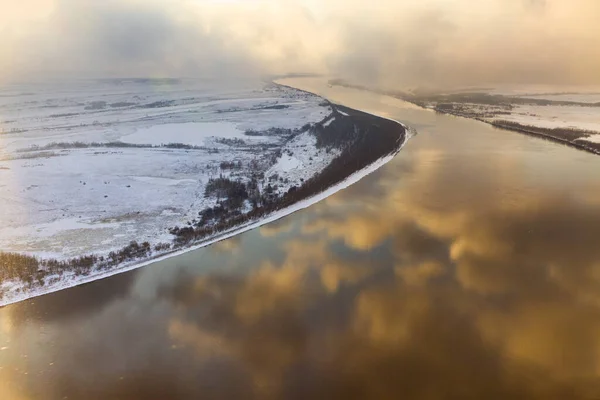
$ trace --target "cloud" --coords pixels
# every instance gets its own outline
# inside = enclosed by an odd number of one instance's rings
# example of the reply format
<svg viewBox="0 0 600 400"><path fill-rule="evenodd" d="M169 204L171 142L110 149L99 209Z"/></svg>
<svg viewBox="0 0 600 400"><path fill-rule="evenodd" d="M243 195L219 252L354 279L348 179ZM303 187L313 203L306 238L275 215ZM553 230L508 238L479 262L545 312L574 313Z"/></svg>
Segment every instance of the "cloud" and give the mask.
<svg viewBox="0 0 600 400"><path fill-rule="evenodd" d="M431 279L443 275L446 268L440 263L431 261L420 264L416 266L402 267L398 267L395 271L398 276L402 278L407 285L422 285L427 283Z"/></svg>
<svg viewBox="0 0 600 400"><path fill-rule="evenodd" d="M548 299L544 301L531 300L517 304L505 311L490 310L478 316L478 324L485 339L500 348L507 358L520 360L530 366L544 370L555 379L564 380L580 379L582 377L597 377L600 373L600 341L597 337L600 333L600 322L596 309L578 306L567 299Z"/></svg>
<svg viewBox="0 0 600 400"><path fill-rule="evenodd" d="M240 249L242 245L242 240L240 236L236 236L220 241L216 243L209 247L209 251L212 251L218 254L222 253L229 254L237 253Z"/></svg>
<svg viewBox="0 0 600 400"><path fill-rule="evenodd" d="M290 267L269 265L246 277L230 277L219 279L202 278L201 286L184 279L171 293L189 292L190 288L195 295L182 302L178 301L180 316L171 321L168 329L171 339L179 345L193 349L198 363L223 362L231 367L221 370L216 387L223 385L242 387L253 396L280 398L336 398L396 398L399 392L415 399L468 397L545 399L550 398L587 398L596 395L598 332L599 327L596 310L581 308L566 297L543 303L526 296L501 308L447 279L444 283L418 279L414 281L402 274L397 280L386 277L361 279L342 292L332 295L324 282L322 286L310 281L313 268L298 268L290 281ZM441 266L423 264L412 271L421 270L426 275L437 274ZM241 311L249 300L253 302L252 318ZM339 271L353 266L338 265ZM237 376L238 367L245 373Z"/></svg>
<svg viewBox="0 0 600 400"><path fill-rule="evenodd" d="M260 227L260 232L261 236L269 238L274 237L288 233L292 231L293 225L291 219L284 219L277 221L264 225Z"/></svg>
<svg viewBox="0 0 600 400"><path fill-rule="evenodd" d="M197 76L226 78L302 71L328 73L369 83L389 86L454 85L493 82L564 83L600 83L597 71L600 67L600 28L596 23L600 14L600 7L595 0L485 0L474 3L469 0L381 1L376 5L360 0L333 0L326 2L307 0L276 0L221 1L203 0L109 0L101 2L86 0L24 0L8 4L0 17L0 74L4 79L58 76Z"/></svg>
<svg viewBox="0 0 600 400"><path fill-rule="evenodd" d="M109 306L113 303L129 296L139 271L135 270L115 277L106 278L106 286L92 285L79 286L53 293L44 297L44 301L20 302L11 306L8 310L6 322L10 321L10 326L17 327L35 321L47 323L59 323L72 320L76 320L82 316L92 314Z"/></svg>
<svg viewBox="0 0 600 400"><path fill-rule="evenodd" d="M68 74L78 76L226 76L254 74L255 60L249 56L241 43L234 43L228 35L226 27L220 24L210 26L188 2L144 1L131 0L127 1L54 0L51 11L46 18L36 23L40 25L29 34L23 34L16 43L12 43L13 53L12 65L18 66L19 70L30 76L64 76ZM0 48L11 44L0 40Z"/></svg>

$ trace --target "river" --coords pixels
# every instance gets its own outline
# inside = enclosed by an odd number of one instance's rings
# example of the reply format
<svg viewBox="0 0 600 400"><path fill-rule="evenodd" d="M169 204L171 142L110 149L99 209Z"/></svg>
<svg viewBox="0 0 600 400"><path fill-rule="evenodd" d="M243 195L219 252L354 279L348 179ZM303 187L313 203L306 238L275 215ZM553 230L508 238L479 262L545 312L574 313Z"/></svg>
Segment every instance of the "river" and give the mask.
<svg viewBox="0 0 600 400"><path fill-rule="evenodd" d="M123 274L0 309L0 398L5 399L328 399L584 399L600 397L600 157L546 141L495 128L479 122L434 113L383 95L325 85L325 80L302 78L282 82L326 96L332 101L404 122L418 131L394 160L354 185L309 208L278 221L220 243Z"/></svg>

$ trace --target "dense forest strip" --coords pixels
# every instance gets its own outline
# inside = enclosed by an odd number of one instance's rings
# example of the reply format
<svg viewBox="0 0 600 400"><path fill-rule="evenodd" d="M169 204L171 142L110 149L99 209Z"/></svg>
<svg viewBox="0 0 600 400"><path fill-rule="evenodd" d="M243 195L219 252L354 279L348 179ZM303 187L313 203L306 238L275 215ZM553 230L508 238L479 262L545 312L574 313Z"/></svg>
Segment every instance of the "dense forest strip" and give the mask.
<svg viewBox="0 0 600 400"><path fill-rule="evenodd" d="M90 277L82 281L91 281L94 276L104 276L112 270L118 270L124 265L136 265L211 243L231 236L247 227L254 226L262 220L269 219L286 209L293 213L296 203L315 198L325 191L384 158L397 154L406 140L406 128L397 122L331 103L332 115L321 122L310 127L310 134L315 135L317 147L339 152L338 156L320 172L299 186L291 187L285 194L278 196L273 194L268 187L259 187L254 179L246 182L215 179L207 185L207 195L218 193L223 199L217 207L198 211L199 219L191 226L170 228L174 238L172 242L155 244L131 242L128 246L104 256L87 255L67 260L42 259L22 254L0 252L0 299L10 291L12 295L27 292L44 293L54 291L51 287L67 287L76 285L79 277ZM252 203L251 211L244 213L240 212L241 205L247 201ZM74 283L66 286L63 279L73 279ZM31 297L20 295L21 299Z"/></svg>
<svg viewBox="0 0 600 400"><path fill-rule="evenodd" d="M510 121L493 121L488 123L495 127L513 131L540 138L596 154L600 156L600 143L588 142L584 140L577 140L575 139L587 137L585 136L591 132L569 129L553 128L555 129L542 128L529 125L525 125ZM573 135L580 135L577 137L573 138Z"/></svg>

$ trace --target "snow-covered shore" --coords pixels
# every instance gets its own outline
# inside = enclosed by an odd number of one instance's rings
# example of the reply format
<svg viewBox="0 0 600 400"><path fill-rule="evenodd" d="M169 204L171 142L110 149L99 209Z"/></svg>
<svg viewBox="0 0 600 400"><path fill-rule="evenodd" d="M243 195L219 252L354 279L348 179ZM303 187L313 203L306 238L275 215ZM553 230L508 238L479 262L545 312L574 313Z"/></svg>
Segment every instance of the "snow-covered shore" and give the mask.
<svg viewBox="0 0 600 400"><path fill-rule="evenodd" d="M63 160L73 156L80 157L79 168L88 168L103 179L99 187L103 194L116 180L118 191L103 196L118 199L124 193L139 193L139 191L128 191L133 181L136 185L147 185L148 191L161 192L146 209L143 216L130 210L119 210L119 214L102 219L78 218L70 216L34 223L33 237L38 239L36 250L23 252L44 258L48 256L62 258L76 254L89 254L84 247L71 249L64 247L71 253L66 255L43 246L55 242L60 250L60 241L69 240L69 233L93 245L92 250L109 251L116 237L122 237L118 245L132 237L139 241L150 238L154 243L171 240L165 228L178 220L183 221L191 216L181 215L173 202L186 201L185 192L194 192L189 210L210 206L210 199L204 199L202 182L192 179L185 174L198 175L198 168L190 168L190 163L202 157L201 151L185 149L167 149L158 147L117 149L114 153L95 148L64 149L65 156L45 158L43 162ZM94 270L83 276L68 271L60 276L46 276L46 285L35 285L30 288L19 282L5 282L1 288L4 293L0 302L2 306L87 283L138 268L203 247L271 222L316 203L356 182L391 160L410 137L410 130L406 129L403 144L391 154L380 159L316 195L274 212L262 218L231 228L187 247L153 252L149 257L123 263L107 270ZM336 156L338 152L315 149L314 136L302 133L296 135L293 140L281 142L280 147L283 151L278 160L266 171L265 179L279 175L280 187L275 193L284 193L290 187L309 178L324 168ZM329 125L334 117L319 109L330 107L320 98L302 91L300 106L313 117L297 119L291 123L296 127L307 120ZM124 157L122 168L131 170L131 160L145 160L138 169L144 173L130 174L130 180L119 181L124 174L109 177L101 171L101 166L89 162L95 157L108 155L112 164ZM139 129L127 131L128 143L157 146L172 137L164 131L177 132L177 124L171 129L161 124L154 128L146 127L146 133L153 130L164 138L140 134ZM243 141L245 149L240 149L235 155L243 158L248 148L265 141L265 137L247 137L228 121L220 120L212 123L230 124L225 129L227 139ZM209 134L198 135L191 129L182 129L180 137L186 138L180 142L200 147L208 145L218 147L219 141ZM148 173L153 168L162 168L173 163L188 163L184 175L171 176ZM27 226L20 225L0 232L0 240L4 231L4 243L9 243L15 235L27 238L31 233ZM270 129L267 115L253 121L257 129ZM230 153L211 161L215 164L232 158ZM145 195L143 189L140 199L126 198L134 203L144 201ZM286 98L292 90L293 97L298 95L290 88L283 88ZM75 193L65 198L77 200L81 193ZM89 189L80 180L77 190ZM21 247L26 250L31 243L24 242ZM128 225L137 226L137 230L125 229ZM267 139L271 147L275 143L271 137ZM62 208L68 210L74 209L72 204ZM137 155L145 152L152 155L147 157ZM271 100L271 106L283 103ZM306 99L314 105L306 107ZM58 166L54 166L48 170L57 171ZM93 204L96 199L84 200ZM89 210L84 209L80 212L85 215ZM62 170L68 171L69 162ZM249 109L254 110L257 105L251 105ZM160 157L167 157L165 161L160 161ZM58 185L60 191L66 185ZM93 235L82 235L82 231ZM148 213L148 208L156 210ZM290 125L291 120L284 123Z"/></svg>
<svg viewBox="0 0 600 400"><path fill-rule="evenodd" d="M522 89L526 94L508 90L497 89L484 92L456 92L422 95L405 95L405 99L421 106L443 113L477 120L497 127L547 139L596 154L600 154L600 105L598 93L585 91L570 93L557 92L553 93L537 93L525 84Z"/></svg>
<svg viewBox="0 0 600 400"><path fill-rule="evenodd" d="M116 268L87 276L66 276L58 283L50 286L38 287L30 291L22 291L18 293L7 292L0 301L0 307L81 285L130 271L174 257L199 249L278 220L291 214L309 207L348 187L374 172L392 160L412 136L410 129L405 126L406 132L405 138L401 146L393 153L381 158L367 167L352 174L343 181L310 198L298 202L291 206L277 211L263 218L221 233L207 240L179 250L167 252L146 260L128 263Z"/></svg>

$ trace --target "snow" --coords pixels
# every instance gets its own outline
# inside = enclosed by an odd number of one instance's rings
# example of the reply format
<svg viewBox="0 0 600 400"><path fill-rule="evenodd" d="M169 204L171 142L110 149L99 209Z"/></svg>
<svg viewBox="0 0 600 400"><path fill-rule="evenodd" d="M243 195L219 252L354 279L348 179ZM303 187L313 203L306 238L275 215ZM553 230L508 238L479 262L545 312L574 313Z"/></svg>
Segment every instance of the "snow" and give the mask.
<svg viewBox="0 0 600 400"><path fill-rule="evenodd" d="M185 223L207 201L202 196L204 185L212 172L206 166L213 163L220 163L222 154L211 155L196 151L151 149L120 149L110 150L85 149L61 152L62 156L43 159L6 161L0 163L11 169L3 172L0 196L3 206L0 210L0 218L4 228L0 230L0 247L5 251L16 251L32 253L47 251L69 257L91 252L100 252L124 246L131 240L147 240L154 242L154 237L163 234L169 226ZM251 155L240 154L240 159L250 160ZM52 232L46 226L59 227ZM164 214L165 209L171 213Z"/></svg>
<svg viewBox="0 0 600 400"><path fill-rule="evenodd" d="M339 155L339 151L335 149L329 150L316 148L316 137L309 132L304 132L288 142L282 148L283 153L281 159L265 172L265 176L271 183L270 177L280 177L276 181L276 187L273 191L279 194L286 193L291 187L299 185L322 170L335 158Z"/></svg>
<svg viewBox="0 0 600 400"><path fill-rule="evenodd" d="M198 211L214 205L217 200L204 197L205 185L210 178L222 175L243 179L251 162L261 161L265 172L263 188L274 174L279 176L272 181L280 194L294 186L298 186L328 165L338 153L316 148L316 138L306 130L289 141L288 136L247 136L243 133L249 129L261 131L275 127L296 130L307 124L319 123L333 112L320 97L288 88L262 83L247 83L236 88L184 83L158 87L128 82L118 84L81 82L71 87L56 86L24 88L19 93L35 93L9 97L0 97L0 137L0 250L63 259L88 254L102 255L123 247L133 240L155 244L172 241L167 228L185 225L198 215ZM5 293L0 305L74 286L136 268L192 249L154 255L154 259L124 264L110 271L96 271L85 277L66 273L61 277L48 277L46 287L20 291L21 283L6 282L0 287ZM269 222L306 207L351 184L391 159L387 157L319 195L244 226L235 228L194 247L199 248ZM156 146L166 143L181 143L209 148L197 149L95 147L41 151L30 148L58 142L106 143L115 141ZM222 161L240 161L244 166L241 171L221 170ZM281 157L267 166L265 160L271 160L265 144L273 151L281 150ZM219 138L244 140L244 145L236 146L218 142ZM99 101L115 105L97 109L85 109Z"/></svg>
<svg viewBox="0 0 600 400"><path fill-rule="evenodd" d="M35 145L41 146L54 142L96 142L123 141L124 137L152 128L161 136L162 129L172 129L174 124L181 124L175 135L193 139L185 132L198 128L207 136L215 134L193 125L199 123L219 123L223 125L204 126L222 131L215 135L231 134L238 135L249 129L264 130L274 127L292 129L322 120L332 112L329 106L320 106L322 99L303 92L254 81L230 83L192 80L184 80L177 84L167 85L143 84L125 81L116 83L87 81L72 83L33 85L16 88L0 88L0 154ZM107 104L101 109L86 109L99 100ZM15 92L33 94L14 96L6 96ZM175 142L169 135L165 141ZM154 142L158 144L166 137L162 137ZM166 128L161 125L171 125Z"/></svg>
<svg viewBox="0 0 600 400"><path fill-rule="evenodd" d="M600 134L596 134L598 135L592 135L588 137L584 138L576 139L579 140L596 143L600 143Z"/></svg>
<svg viewBox="0 0 600 400"><path fill-rule="evenodd" d="M158 185L175 186L183 184L195 184L198 182L193 179L177 179L157 177L145 176L133 176L131 177L134 181L146 183L154 185Z"/></svg>
<svg viewBox="0 0 600 400"><path fill-rule="evenodd" d="M0 228L0 236L4 236L10 233L16 236L30 234L32 229L34 229L38 237L43 237L45 238L53 236L61 232L72 230L89 229L104 229L117 228L121 225L117 223L97 223L95 224L83 222L79 219L71 218L73 219L63 219L54 221L47 223L38 224L27 227L23 226L14 228Z"/></svg>
<svg viewBox="0 0 600 400"><path fill-rule="evenodd" d="M350 115L340 110L337 111L344 116L348 116Z"/></svg>
<svg viewBox="0 0 600 400"><path fill-rule="evenodd" d="M274 168L279 171L288 172L293 169L297 169L303 165L296 157L290 156L286 154L279 158L278 162L275 164Z"/></svg>
<svg viewBox="0 0 600 400"><path fill-rule="evenodd" d="M546 128L572 128L600 132L600 107L562 106L546 106L520 105L514 107L510 115L501 115L493 119L507 120L523 124Z"/></svg>
<svg viewBox="0 0 600 400"><path fill-rule="evenodd" d="M205 139L214 137L225 138L236 138L246 140L253 138L245 135L234 123L228 122L205 122L202 123L164 124L141 129L136 132L121 138L122 142L137 144L147 144L158 145L172 143L183 143L196 146L202 146L210 144Z"/></svg>
<svg viewBox="0 0 600 400"><path fill-rule="evenodd" d="M223 161L240 161L245 166L266 156L262 144L274 149L285 146L287 138L276 136L245 136L247 128L259 131L271 128L299 129L306 124L318 123L332 113L330 107L323 104L322 98L299 91L261 82L236 82L230 85L201 81L185 81L168 85L139 83L135 81L103 82L83 81L72 84L52 84L0 89L0 132L0 173L0 249L62 259L92 253L100 255L127 245L131 241L170 242L169 227L185 225L197 216L199 211L214 204L214 200L204 198L204 187L212 176L236 174L243 179L244 172L223 171L219 167ZM135 144L154 145L173 143L207 147L207 150L106 147L33 151L31 147L59 142L104 143L117 141ZM216 139L241 139L240 146L224 144ZM291 184L301 184L290 177Z"/></svg>
<svg viewBox="0 0 600 400"><path fill-rule="evenodd" d="M12 283L6 283L3 287L6 291L4 296L0 301L0 307L21 301L66 289L133 270L183 254L210 245L275 221L293 213L307 208L348 187L377 170L392 160L395 156L413 135L413 130L398 121L394 121L405 127L406 131L405 139L397 152L381 158L365 168L354 173L343 181L310 198L298 202L289 207L277 211L260 220L251 222L245 225L239 226L223 232L215 237L204 242L185 249L169 252L141 262L126 263L109 271L98 272L87 276L77 276L65 274L62 279L58 280L54 283L43 287L37 287L30 291L15 291L16 285Z"/></svg>

